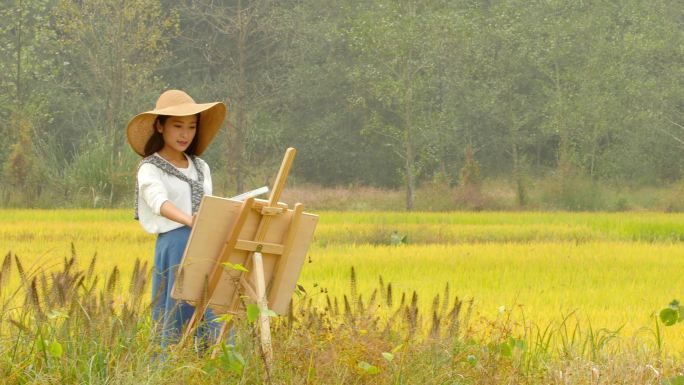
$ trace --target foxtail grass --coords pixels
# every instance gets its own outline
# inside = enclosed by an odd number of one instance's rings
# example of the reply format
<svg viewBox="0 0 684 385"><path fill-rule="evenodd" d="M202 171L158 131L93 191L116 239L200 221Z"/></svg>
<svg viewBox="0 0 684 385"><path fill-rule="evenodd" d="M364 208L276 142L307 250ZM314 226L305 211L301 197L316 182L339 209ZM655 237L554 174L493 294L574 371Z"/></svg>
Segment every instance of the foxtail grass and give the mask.
<svg viewBox="0 0 684 385"><path fill-rule="evenodd" d="M542 384L603 384L626 383L653 384L676 383L684 368L677 356L664 354L653 337L623 337L620 330L607 330L584 324L570 314L561 317L559 322L541 326L526 322L521 306L503 310L493 319L479 316L472 298L460 298L450 284L431 298L420 298L415 290L397 292L394 285L379 275L376 288L368 292L359 292L356 268L349 271L349 291L339 296L332 296L322 287L299 287L287 314L273 319L272 330L275 359L271 372L267 374L261 358L256 325L238 316L230 340L220 346L220 354L214 359L198 345L174 346L161 350L146 294L149 289L150 269L144 261L136 261L128 276L122 277L118 266L98 275L96 255L82 269L74 248L57 268L25 267L18 256L7 253L0 268L0 378L7 384L87 383L92 384L199 384L220 382L242 384L268 383L289 384ZM17 275L19 284L12 288L9 284L11 275Z"/></svg>

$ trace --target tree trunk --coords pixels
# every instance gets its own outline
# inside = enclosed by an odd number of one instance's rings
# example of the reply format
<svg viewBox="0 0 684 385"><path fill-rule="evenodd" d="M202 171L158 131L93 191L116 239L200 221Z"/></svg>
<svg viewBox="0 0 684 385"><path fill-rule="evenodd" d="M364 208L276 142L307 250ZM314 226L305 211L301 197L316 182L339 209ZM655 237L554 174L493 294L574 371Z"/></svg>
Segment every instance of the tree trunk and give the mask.
<svg viewBox="0 0 684 385"><path fill-rule="evenodd" d="M405 132L404 136L405 140L405 169L406 175L405 179L406 183L406 207L407 211L413 210L415 197L415 152L414 139L412 134L413 126L413 116L412 112L413 104L413 79L414 73L412 66L413 47L411 46L408 51L408 56L403 69L403 81L406 87L406 92L404 102L404 114ZM415 18L415 3L409 2L409 12L412 18Z"/></svg>
<svg viewBox="0 0 684 385"><path fill-rule="evenodd" d="M570 138L565 123L563 97L560 76L560 72L557 61L554 62L555 80L554 78L556 96L555 117L555 122L559 134L560 140L558 151L558 168L561 179L562 182L571 175L570 142Z"/></svg>
<svg viewBox="0 0 684 385"><path fill-rule="evenodd" d="M527 197L527 193L525 184L523 179L523 175L521 169L519 152L517 142L517 130L512 145L513 171L513 175L516 187L516 199L519 207L523 207L526 205Z"/></svg>
<svg viewBox="0 0 684 385"><path fill-rule="evenodd" d="M22 24L23 16L22 1L18 0L18 11L16 37L16 77L15 81L16 89L16 109L15 113L16 119L15 133L19 133L21 129L20 117L23 109L21 75L21 65L22 43L21 36L23 27Z"/></svg>
<svg viewBox="0 0 684 385"><path fill-rule="evenodd" d="M405 149L406 153L405 168L406 175L405 179L406 185L406 208L409 212L413 209L414 203L415 180L414 175L414 167L415 162L414 157L415 157L411 135L410 128L406 128L406 138ZM410 120L406 123L410 125Z"/></svg>

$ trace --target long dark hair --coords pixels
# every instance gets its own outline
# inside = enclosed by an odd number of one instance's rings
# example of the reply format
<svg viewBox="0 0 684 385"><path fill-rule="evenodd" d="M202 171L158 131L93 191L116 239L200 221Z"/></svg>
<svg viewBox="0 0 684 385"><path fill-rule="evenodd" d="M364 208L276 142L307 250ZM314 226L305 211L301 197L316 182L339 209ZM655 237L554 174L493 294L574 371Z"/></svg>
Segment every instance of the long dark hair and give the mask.
<svg viewBox="0 0 684 385"><path fill-rule="evenodd" d="M164 141L163 136L157 129L157 123L164 125L166 121L170 116L166 115L158 115L153 124L153 133L146 143L144 150L144 156L146 157L151 155L160 150L164 147ZM200 112L195 115L197 119L195 135L191 143L185 151L186 154L191 155L196 155L196 150L199 136L200 124Z"/></svg>

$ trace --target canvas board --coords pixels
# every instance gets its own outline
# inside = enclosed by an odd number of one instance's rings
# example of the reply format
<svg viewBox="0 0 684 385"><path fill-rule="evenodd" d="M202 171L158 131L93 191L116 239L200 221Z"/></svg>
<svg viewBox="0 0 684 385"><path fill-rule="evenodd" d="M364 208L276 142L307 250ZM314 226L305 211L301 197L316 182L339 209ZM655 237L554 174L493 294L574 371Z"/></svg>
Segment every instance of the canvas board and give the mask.
<svg viewBox="0 0 684 385"><path fill-rule="evenodd" d="M181 264L178 271L172 293L173 298L194 304L201 299L206 280L222 250L229 232L240 211L242 202L226 198L205 195L200 205ZM286 313L309 248L318 219L317 215L302 213L299 223L298 230L294 235L291 251L285 256L276 255L263 252L264 272L265 282L271 284L268 294L268 307L280 315ZM236 278L240 276L240 271L232 269L224 269L219 282L209 302L209 307L222 314L229 310L236 287ZM282 244L285 240L294 210L287 210L283 213L273 216L267 233L263 242ZM250 210L238 239L243 240L253 240L262 214L254 210ZM245 264L249 251L233 250L227 261L233 264L239 263L251 271L253 267ZM253 274L248 274L251 287L257 287L252 280ZM276 276L272 274L278 261Z"/></svg>

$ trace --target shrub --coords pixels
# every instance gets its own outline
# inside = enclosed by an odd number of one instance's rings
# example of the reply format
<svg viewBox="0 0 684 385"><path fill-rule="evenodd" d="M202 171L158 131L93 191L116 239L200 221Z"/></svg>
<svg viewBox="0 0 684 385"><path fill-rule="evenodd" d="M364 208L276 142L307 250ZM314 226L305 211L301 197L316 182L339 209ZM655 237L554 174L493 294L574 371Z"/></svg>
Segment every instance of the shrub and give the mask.
<svg viewBox="0 0 684 385"><path fill-rule="evenodd" d="M419 210L428 211L446 211L453 210L455 207L451 198L453 193L447 174L443 172L437 172L429 182L423 184L416 192L416 201L415 208Z"/></svg>
<svg viewBox="0 0 684 385"><path fill-rule="evenodd" d="M603 195L603 192L598 183L580 174L568 173L558 173L541 184L541 201L544 206L554 209L560 209L574 211L586 211L599 210L605 207Z"/></svg>
<svg viewBox="0 0 684 385"><path fill-rule="evenodd" d="M32 137L33 133L33 126L29 119L22 118L15 118L19 120L19 136L16 143L11 145L9 151L9 155L5 163L3 172L5 181L9 183L3 183L5 202L11 206L32 206L40 194L44 183L44 170L40 159L38 158Z"/></svg>
<svg viewBox="0 0 684 385"><path fill-rule="evenodd" d="M662 200L661 204L662 208L666 212L684 212L684 183L679 183L672 188L665 196Z"/></svg>
<svg viewBox="0 0 684 385"><path fill-rule="evenodd" d="M454 203L459 209L474 210L481 210L490 204L489 200L482 191L482 182L479 165L474 156L472 149L468 147L465 152L465 161L460 173L459 185L454 194Z"/></svg>
<svg viewBox="0 0 684 385"><path fill-rule="evenodd" d="M66 173L66 179L70 182L69 188L72 199L70 204L81 207L90 207L95 208L116 206L120 201L132 199L134 192L135 174L136 168L134 155L129 151L113 153L111 146L104 138L90 138L84 141L84 147L71 162Z"/></svg>

